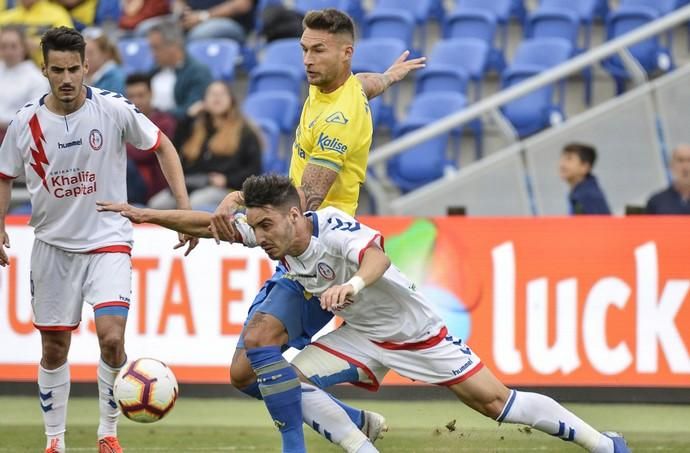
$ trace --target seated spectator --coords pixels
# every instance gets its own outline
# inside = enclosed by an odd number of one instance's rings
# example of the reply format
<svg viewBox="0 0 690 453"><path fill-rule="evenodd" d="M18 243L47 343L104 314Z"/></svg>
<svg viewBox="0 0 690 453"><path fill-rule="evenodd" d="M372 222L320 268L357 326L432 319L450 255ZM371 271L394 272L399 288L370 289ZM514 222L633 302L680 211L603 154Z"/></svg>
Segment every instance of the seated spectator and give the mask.
<svg viewBox="0 0 690 453"><path fill-rule="evenodd" d="M255 23L256 5L256 0L177 0L175 5L177 10L181 11L181 24L188 33L187 38L191 40L215 38L225 38L234 40L240 43L244 42L249 34L253 29Z"/></svg>
<svg viewBox="0 0 690 453"><path fill-rule="evenodd" d="M178 132L183 167L191 204L193 209L214 209L231 189L240 189L245 179L250 176L260 174L262 165L261 144L257 133L241 113L240 108L229 86L223 82L217 81L209 85L197 116L180 125ZM169 189L165 189L151 199L149 206L160 209L169 209L175 207L175 201Z"/></svg>
<svg viewBox="0 0 690 453"><path fill-rule="evenodd" d="M142 74L132 74L126 78L126 97L162 131L167 136L172 139L175 135L176 123L175 119L172 115L154 109L151 103L152 96L150 75ZM145 204L151 197L167 187L167 183L162 172L155 153L141 151L129 144L127 146L128 164L133 164L145 186L143 192L133 200L131 196L129 201Z"/></svg>
<svg viewBox="0 0 690 453"><path fill-rule="evenodd" d="M159 110L172 113L178 121L194 115L187 113L190 106L203 98L205 90L212 80L212 76L208 67L188 55L185 49L185 42L183 33L174 23L162 22L151 28L148 35L150 47L156 61L157 67L152 78L153 106Z"/></svg>
<svg viewBox="0 0 690 453"><path fill-rule="evenodd" d="M150 27L142 29L147 22L153 26L157 22L152 22L151 19L163 17L170 14L170 0L123 0L122 13L119 23L119 27L123 30L132 32L136 30L137 35L145 35Z"/></svg>
<svg viewBox="0 0 690 453"><path fill-rule="evenodd" d="M47 80L41 73L37 66L29 58L27 45L23 29L17 26L6 26L0 30L0 143L4 135L7 127L17 111L28 102L37 100L40 96L49 91Z"/></svg>
<svg viewBox="0 0 690 453"><path fill-rule="evenodd" d="M118 93L123 94L125 90L125 73L121 65L121 61L118 48L99 28L86 28L83 33L86 43L85 54L89 69L86 79L87 84L105 90Z"/></svg>
<svg viewBox="0 0 690 453"><path fill-rule="evenodd" d="M76 29L81 31L87 27L94 25L98 0L54 0L54 2L59 4L67 10L73 21Z"/></svg>
<svg viewBox="0 0 690 453"><path fill-rule="evenodd" d="M670 167L672 182L670 186L665 190L653 195L649 200L646 207L646 212L649 214L673 215L690 214L690 145L686 144L680 144L673 150Z"/></svg>
<svg viewBox="0 0 690 453"><path fill-rule="evenodd" d="M0 27L7 25L16 25L24 27L26 31L30 53L33 60L40 66L43 62L40 47L40 39L43 33L49 29L55 27L64 26L73 27L73 23L68 13L63 7L48 0L18 0L15 8L10 9L0 13Z"/></svg>
<svg viewBox="0 0 690 453"><path fill-rule="evenodd" d="M610 214L610 210L605 197L592 171L596 158L596 151L594 147L585 144L574 143L566 145L563 149L560 160L560 176L570 186L569 205L571 214Z"/></svg>

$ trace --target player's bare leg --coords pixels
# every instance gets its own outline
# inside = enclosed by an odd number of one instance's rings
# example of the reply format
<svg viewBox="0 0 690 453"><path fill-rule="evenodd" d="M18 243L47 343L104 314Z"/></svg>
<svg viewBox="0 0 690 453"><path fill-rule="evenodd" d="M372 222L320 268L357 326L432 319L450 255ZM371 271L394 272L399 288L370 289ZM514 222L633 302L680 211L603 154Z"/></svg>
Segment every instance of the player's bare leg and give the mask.
<svg viewBox="0 0 690 453"><path fill-rule="evenodd" d="M608 453L617 452L611 439L595 429L552 399L541 394L511 390L502 384L488 368L484 367L466 380L449 387L465 404L484 415L500 422L524 424L561 439L574 442L589 451L596 453Z"/></svg>
<svg viewBox="0 0 690 453"><path fill-rule="evenodd" d="M64 435L66 428L67 403L70 390L70 376L67 358L71 341L71 330L41 330L42 356L38 372L38 381L40 404L43 414L45 433L47 437L46 453L64 453L65 449Z"/></svg>
<svg viewBox="0 0 690 453"><path fill-rule="evenodd" d="M118 453L123 452L117 439L117 420L120 414L120 410L114 400L112 390L115 378L126 361L126 355L124 349L124 336L126 321L126 317L117 315L100 315L96 309L95 321L101 354L98 369L99 406L100 418L98 429L98 441L99 453Z"/></svg>

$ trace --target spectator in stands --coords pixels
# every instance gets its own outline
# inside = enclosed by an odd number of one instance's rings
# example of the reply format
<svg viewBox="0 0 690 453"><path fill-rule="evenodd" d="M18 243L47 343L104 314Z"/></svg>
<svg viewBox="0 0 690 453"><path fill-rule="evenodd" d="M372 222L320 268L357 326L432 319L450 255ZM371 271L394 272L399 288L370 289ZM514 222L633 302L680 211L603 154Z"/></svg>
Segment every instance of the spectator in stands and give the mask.
<svg viewBox="0 0 690 453"><path fill-rule="evenodd" d="M40 38L44 32L51 28L55 27L64 26L73 27L73 23L68 13L63 7L48 0L17 0L16 7L0 13L0 27L7 25L17 25L25 28L31 57L39 66L42 64L42 54L40 48Z"/></svg>
<svg viewBox="0 0 690 453"><path fill-rule="evenodd" d="M683 214L687 215L690 214L690 144L679 144L673 151L670 166L672 181L671 185L667 189L652 196L647 203L646 210L647 214L678 215Z"/></svg>
<svg viewBox="0 0 690 453"><path fill-rule="evenodd" d="M38 68L29 58L27 45L24 30L18 26L6 26L0 30L0 143L4 135L7 127L17 111L28 102L36 99L43 94L48 92L49 88L47 81Z"/></svg>
<svg viewBox="0 0 690 453"><path fill-rule="evenodd" d="M103 32L100 28L86 28L83 33L86 43L86 60L89 66L89 71L86 80L87 84L108 91L124 94L125 88L125 81L126 75L121 65L121 61L118 48Z"/></svg>
<svg viewBox="0 0 690 453"><path fill-rule="evenodd" d="M596 149L589 145L577 143L570 143L563 148L560 160L560 176L570 186L569 203L571 214L610 214L610 210L604 194L592 172L596 158Z"/></svg>
<svg viewBox="0 0 690 453"><path fill-rule="evenodd" d="M243 43L248 35L253 29L255 23L256 5L256 0L177 0L175 6L177 10L181 12L181 24L188 33L187 37L191 40L215 38L228 38Z"/></svg>
<svg viewBox="0 0 690 453"><path fill-rule="evenodd" d="M242 114L238 103L229 86L225 82L217 81L209 85L202 104L194 107L199 110L196 117L181 124L178 133L183 167L193 209L205 209L213 211L231 189L239 190L248 176L260 174L262 165L261 144L258 134ZM175 202L171 192L167 189L150 199L149 206L159 209L171 209Z"/></svg>
<svg viewBox="0 0 690 453"><path fill-rule="evenodd" d="M149 43L158 67L154 72L152 79L153 101L153 106L160 110L172 113L178 120L182 120L189 116L194 116L194 112L188 112L189 108L195 103L203 98L205 90L212 80L212 76L209 68L188 55L185 49L185 41L183 33L174 23L164 21L152 27L148 33Z"/></svg>
<svg viewBox="0 0 690 453"><path fill-rule="evenodd" d="M65 8L71 17L76 29L81 31L87 27L94 25L98 0L54 0L54 2L59 4Z"/></svg>
<svg viewBox="0 0 690 453"><path fill-rule="evenodd" d="M146 74L132 74L126 78L126 97L162 131L167 137L175 137L176 123L175 118L170 114L155 110L151 103L152 99L151 82L150 76ZM134 166L131 173L133 178L137 173L145 185L143 193L130 194L130 202L136 202L145 205L151 197L167 187L167 183L159 165L155 153L144 153L127 144L128 164ZM128 189L131 183L128 179Z"/></svg>
<svg viewBox="0 0 690 453"><path fill-rule="evenodd" d="M119 23L120 29L131 32L133 32L137 35L141 35L145 36L150 28L160 21L161 18L170 14L170 0L123 0L122 13Z"/></svg>

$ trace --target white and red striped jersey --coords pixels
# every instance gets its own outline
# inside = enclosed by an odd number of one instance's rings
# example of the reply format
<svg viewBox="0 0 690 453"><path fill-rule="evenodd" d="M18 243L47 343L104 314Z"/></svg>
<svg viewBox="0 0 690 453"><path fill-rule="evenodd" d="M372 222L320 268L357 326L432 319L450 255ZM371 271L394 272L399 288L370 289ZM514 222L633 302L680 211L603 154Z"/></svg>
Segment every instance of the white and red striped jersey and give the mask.
<svg viewBox="0 0 690 453"><path fill-rule="evenodd" d="M141 150L155 150L160 142L160 130L129 101L119 94L86 86L86 101L77 111L65 116L52 113L45 104L45 96L25 105L11 122L0 150L0 177L7 179L25 175L32 206L31 224L34 228L37 239L69 252L87 252L113 246L132 247L132 227L130 222L117 213L99 213L96 209L96 201L105 200L123 202L127 201L126 176L126 142Z"/></svg>
<svg viewBox="0 0 690 453"><path fill-rule="evenodd" d="M350 326L384 347L396 349L429 341L445 331L443 322L416 288L415 284L392 264L379 280L360 291L354 298L354 302L336 313ZM372 246L383 248L383 238L379 232L359 222L344 212L330 207L306 214L313 220L313 233L308 248L301 256L287 256L284 261L289 270L288 277L296 280L309 292L317 296L332 286L345 283L357 272L365 250Z"/></svg>

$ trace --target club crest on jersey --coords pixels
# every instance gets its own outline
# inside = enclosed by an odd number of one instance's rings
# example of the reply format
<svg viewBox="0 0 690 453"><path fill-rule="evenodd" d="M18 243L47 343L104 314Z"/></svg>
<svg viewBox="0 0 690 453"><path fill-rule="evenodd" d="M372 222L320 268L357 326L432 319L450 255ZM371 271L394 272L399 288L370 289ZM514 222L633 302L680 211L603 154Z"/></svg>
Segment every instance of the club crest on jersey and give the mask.
<svg viewBox="0 0 690 453"><path fill-rule="evenodd" d="M89 143L91 147L95 152L101 149L103 145L103 136L101 132L97 129L91 129L89 136Z"/></svg>
<svg viewBox="0 0 690 453"><path fill-rule="evenodd" d="M335 279L335 273L333 269L327 264L323 262L319 262L317 266L318 272L324 279L331 281Z"/></svg>

